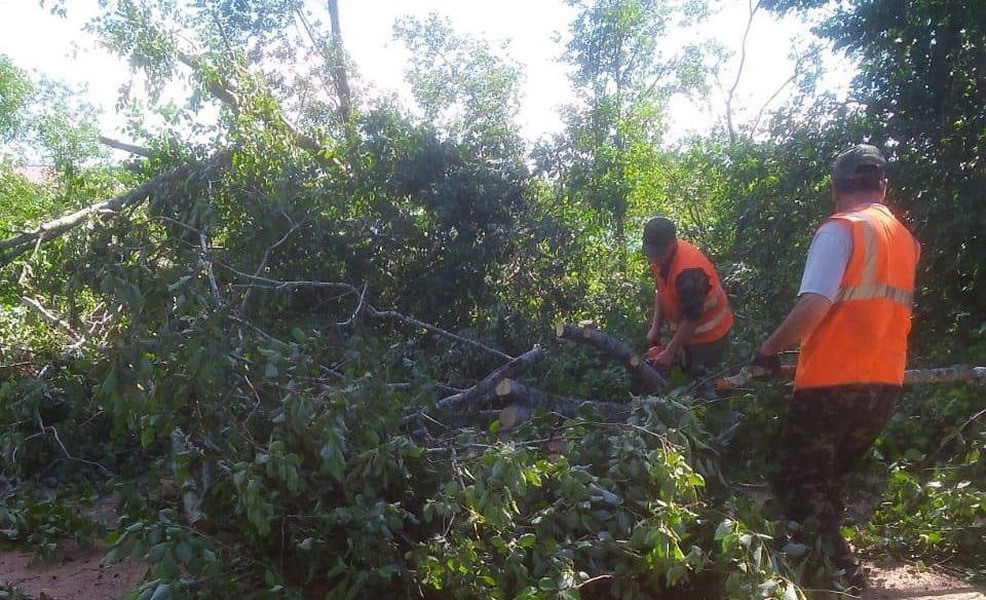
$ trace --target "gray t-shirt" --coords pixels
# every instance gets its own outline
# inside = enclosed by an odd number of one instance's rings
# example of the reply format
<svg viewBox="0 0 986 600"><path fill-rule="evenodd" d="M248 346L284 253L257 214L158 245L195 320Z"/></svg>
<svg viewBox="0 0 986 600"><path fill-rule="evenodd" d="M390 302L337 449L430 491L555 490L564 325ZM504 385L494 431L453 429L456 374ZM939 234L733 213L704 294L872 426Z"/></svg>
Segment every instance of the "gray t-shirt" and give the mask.
<svg viewBox="0 0 986 600"><path fill-rule="evenodd" d="M810 245L802 280L798 295L813 293L821 295L834 302L840 284L852 252L853 242L850 224L837 220L830 220L819 227Z"/></svg>

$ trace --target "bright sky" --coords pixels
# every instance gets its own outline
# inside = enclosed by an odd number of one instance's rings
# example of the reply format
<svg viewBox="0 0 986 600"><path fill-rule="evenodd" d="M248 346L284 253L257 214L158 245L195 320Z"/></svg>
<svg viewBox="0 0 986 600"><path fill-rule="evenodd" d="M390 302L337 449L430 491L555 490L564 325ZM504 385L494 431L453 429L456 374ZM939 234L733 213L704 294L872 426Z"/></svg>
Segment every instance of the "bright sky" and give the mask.
<svg viewBox="0 0 986 600"><path fill-rule="evenodd" d="M501 0L483 3L461 0L339 0L344 44L364 77L383 89L400 89L404 55L402 45L391 38L394 19L409 14L425 18L431 11L450 18L458 32L478 35L492 41L511 39L511 55L527 67L520 124L525 135L533 139L560 129L555 109L571 97L564 66L557 62L563 47L554 41L559 35L566 40L568 24L574 13L562 0ZM70 19L59 19L40 7L37 0L0 0L0 52L8 55L21 69L43 73L73 85L86 86L92 103L104 109L104 132L113 136L113 107L119 87L128 80L127 69L119 60L96 48L92 37L80 30L88 14L71 11L94 10L95 0L74 0L68 3ZM757 15L739 99L754 113L792 71L786 60L793 26L771 21L766 13ZM707 29L731 47L738 49L746 20L747 0L722 0L723 12ZM692 102L680 101L671 105L672 135L707 128L713 118ZM714 108L722 108L721 98L709 98Z"/></svg>

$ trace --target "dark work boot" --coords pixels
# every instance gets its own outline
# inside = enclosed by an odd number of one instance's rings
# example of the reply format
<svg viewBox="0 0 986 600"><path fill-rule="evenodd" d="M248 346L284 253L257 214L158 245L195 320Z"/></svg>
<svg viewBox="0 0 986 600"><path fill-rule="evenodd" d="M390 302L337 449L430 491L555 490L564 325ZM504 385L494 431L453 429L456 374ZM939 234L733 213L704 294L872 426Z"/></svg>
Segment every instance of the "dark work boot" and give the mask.
<svg viewBox="0 0 986 600"><path fill-rule="evenodd" d="M839 591L844 592L853 596L861 596L866 586L866 576L864 567L858 563L854 566L841 569L838 573L838 577L835 588Z"/></svg>
<svg viewBox="0 0 986 600"><path fill-rule="evenodd" d="M847 541L840 534L834 542L834 552L832 558L833 566L837 569L838 585L845 592L857 595L861 594L866 585L865 570L861 562L854 554Z"/></svg>

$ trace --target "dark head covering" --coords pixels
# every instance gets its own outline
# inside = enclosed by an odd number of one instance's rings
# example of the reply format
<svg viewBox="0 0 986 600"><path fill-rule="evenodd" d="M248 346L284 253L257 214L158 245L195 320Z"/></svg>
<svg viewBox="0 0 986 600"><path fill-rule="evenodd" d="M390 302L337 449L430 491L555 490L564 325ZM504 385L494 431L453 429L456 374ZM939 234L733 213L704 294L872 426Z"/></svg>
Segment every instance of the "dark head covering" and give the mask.
<svg viewBox="0 0 986 600"><path fill-rule="evenodd" d="M887 163L879 149L874 146L866 144L859 144L840 154L834 162L832 172L832 179L843 181L860 179L883 178L885 169Z"/></svg>
<svg viewBox="0 0 986 600"><path fill-rule="evenodd" d="M676 239L676 228L674 222L663 216L654 216L649 219L645 226L643 234L643 250L645 255L649 258L656 258L663 254L669 244Z"/></svg>

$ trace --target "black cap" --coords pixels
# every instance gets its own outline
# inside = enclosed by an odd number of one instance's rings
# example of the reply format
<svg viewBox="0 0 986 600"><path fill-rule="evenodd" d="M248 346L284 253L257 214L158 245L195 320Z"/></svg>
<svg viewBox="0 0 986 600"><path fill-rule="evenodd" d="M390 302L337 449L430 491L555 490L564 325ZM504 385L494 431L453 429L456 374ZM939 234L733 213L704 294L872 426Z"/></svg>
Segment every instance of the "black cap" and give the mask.
<svg viewBox="0 0 986 600"><path fill-rule="evenodd" d="M643 251L646 256L650 258L656 258L663 254L669 244L676 239L676 228L674 223L666 217L660 216L654 216L649 219L645 226L643 236Z"/></svg>
<svg viewBox="0 0 986 600"><path fill-rule="evenodd" d="M833 163L832 178L836 180L850 180L868 178L878 175L882 179L887 162L879 150L874 146L866 144L859 144L840 154Z"/></svg>

